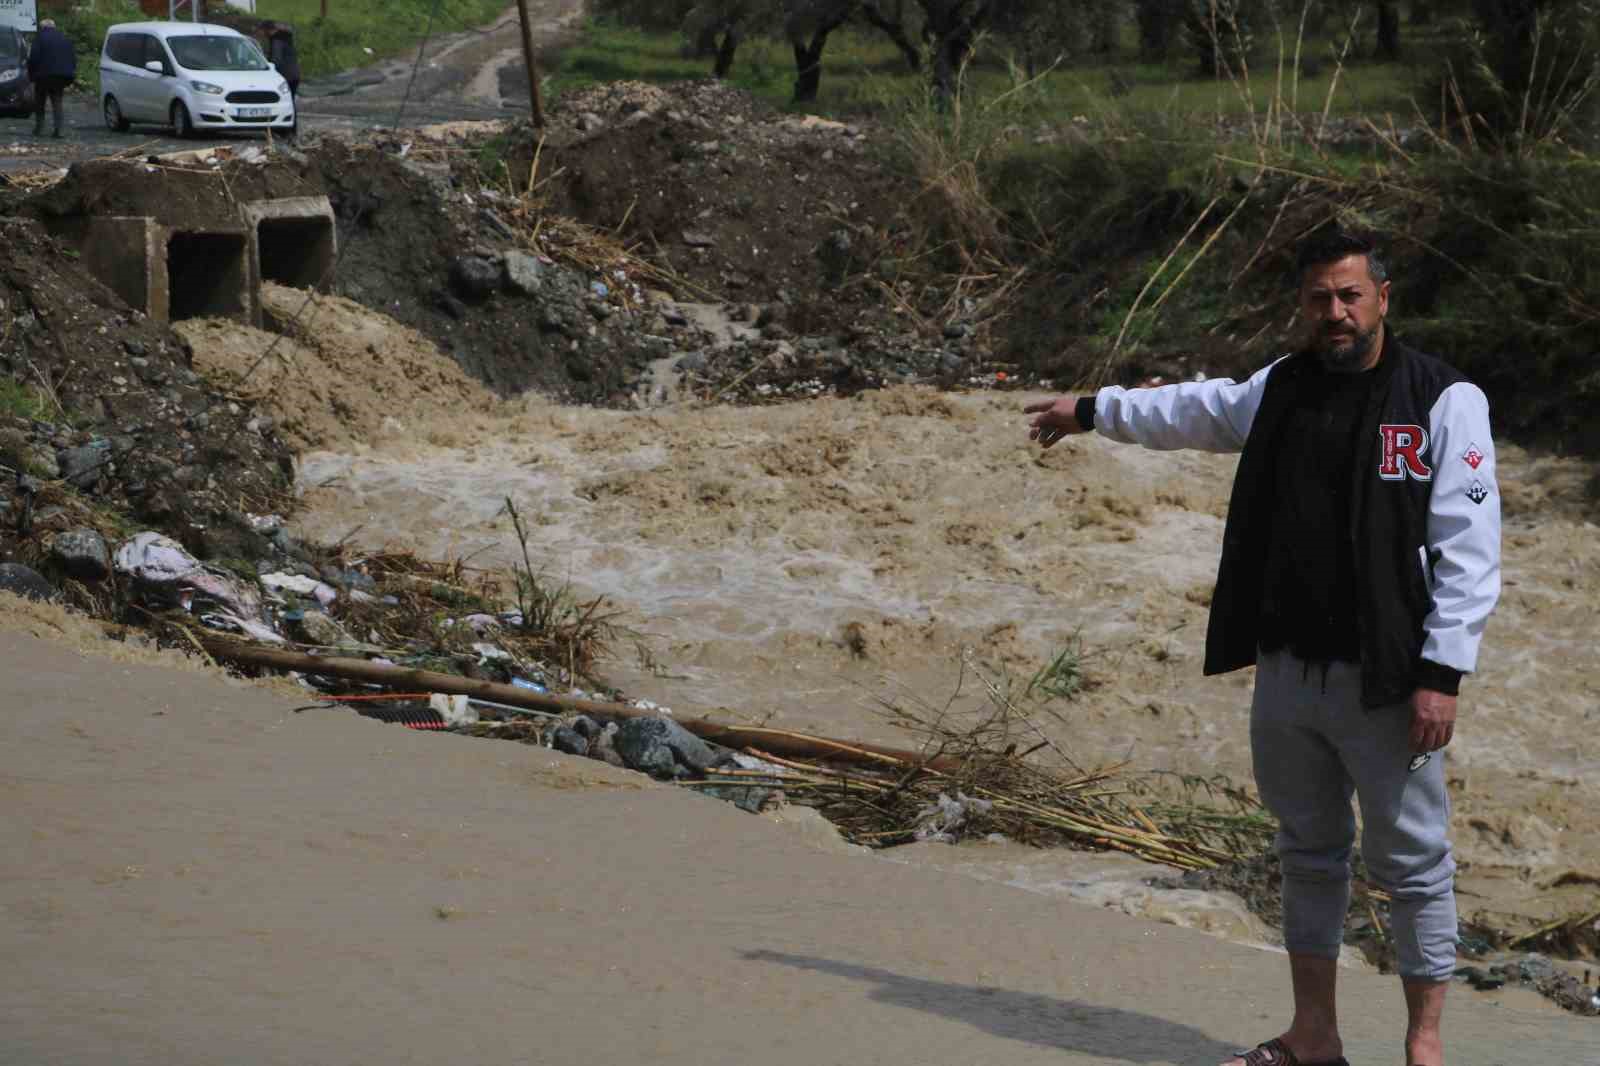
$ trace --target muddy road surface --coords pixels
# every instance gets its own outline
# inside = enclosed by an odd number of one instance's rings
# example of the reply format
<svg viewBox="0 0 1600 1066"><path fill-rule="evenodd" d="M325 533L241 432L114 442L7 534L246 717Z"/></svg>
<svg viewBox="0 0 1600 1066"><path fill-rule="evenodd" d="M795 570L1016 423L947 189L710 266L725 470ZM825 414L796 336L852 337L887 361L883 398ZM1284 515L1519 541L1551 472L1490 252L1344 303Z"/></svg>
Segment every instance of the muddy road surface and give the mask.
<svg viewBox="0 0 1600 1066"><path fill-rule="evenodd" d="M516 7L512 5L488 27L433 37L423 48L420 63L416 51L338 74L304 81L299 98L302 134L307 137L393 126L398 116L401 126L527 115L529 108ZM80 160L122 154L153 154L189 148L258 143L264 136L250 133L180 141L167 127L137 126L122 134L106 128L98 99L88 92L74 92L66 98L66 128L62 139L33 137L31 116L0 116L0 174L60 169ZM535 46L547 53L559 47L578 27L585 11L583 0L529 0ZM79 56L80 65L96 64L98 56Z"/></svg>

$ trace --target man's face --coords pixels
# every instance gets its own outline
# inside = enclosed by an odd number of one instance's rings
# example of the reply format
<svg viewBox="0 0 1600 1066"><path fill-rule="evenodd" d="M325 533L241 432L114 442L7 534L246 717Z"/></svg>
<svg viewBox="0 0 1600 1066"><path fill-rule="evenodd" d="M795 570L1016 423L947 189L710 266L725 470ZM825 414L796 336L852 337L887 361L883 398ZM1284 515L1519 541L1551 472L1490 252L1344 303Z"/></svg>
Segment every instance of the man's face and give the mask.
<svg viewBox="0 0 1600 1066"><path fill-rule="evenodd" d="M1305 272L1299 293L1301 314L1311 332L1310 345L1329 369L1344 371L1365 370L1375 364L1381 352L1379 341L1388 305L1390 282L1375 283L1370 276L1366 256L1352 255L1332 263L1310 266Z"/></svg>

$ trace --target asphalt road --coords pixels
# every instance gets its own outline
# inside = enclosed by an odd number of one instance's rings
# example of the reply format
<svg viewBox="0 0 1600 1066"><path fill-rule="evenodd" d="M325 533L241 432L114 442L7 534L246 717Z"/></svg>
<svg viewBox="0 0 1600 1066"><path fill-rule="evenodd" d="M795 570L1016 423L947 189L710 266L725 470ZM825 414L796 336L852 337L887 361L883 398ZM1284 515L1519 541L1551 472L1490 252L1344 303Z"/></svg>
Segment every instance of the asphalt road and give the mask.
<svg viewBox="0 0 1600 1066"><path fill-rule="evenodd" d="M300 109L302 131L308 136L345 133L395 125L410 126L449 121L492 119L524 115L529 111L525 94L502 97L503 88L520 85L521 53L515 6L488 27L435 37L427 42L419 63L415 53L377 62L368 67L302 83ZM78 91L67 96L64 137L33 137L31 116L0 116L0 174L61 169L81 160L125 153L139 155L264 140L265 133L242 133L180 141L169 128L137 126L123 134L105 127L98 98ZM530 0L534 39L542 52L558 48L578 26L584 11L584 0Z"/></svg>

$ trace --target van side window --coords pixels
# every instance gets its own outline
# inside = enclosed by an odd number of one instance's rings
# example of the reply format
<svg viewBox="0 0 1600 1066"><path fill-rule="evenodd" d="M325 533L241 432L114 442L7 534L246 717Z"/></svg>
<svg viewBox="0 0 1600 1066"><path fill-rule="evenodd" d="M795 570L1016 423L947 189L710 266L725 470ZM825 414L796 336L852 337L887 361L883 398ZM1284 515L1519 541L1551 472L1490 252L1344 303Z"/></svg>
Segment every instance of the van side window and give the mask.
<svg viewBox="0 0 1600 1066"><path fill-rule="evenodd" d="M133 65L140 65L142 53L142 45L137 35L129 34L114 34L109 38L106 50L108 58L115 62Z"/></svg>
<svg viewBox="0 0 1600 1066"><path fill-rule="evenodd" d="M144 53L139 65L152 61L161 62L163 71L172 73L172 66L161 43L158 38L152 35L144 35Z"/></svg>

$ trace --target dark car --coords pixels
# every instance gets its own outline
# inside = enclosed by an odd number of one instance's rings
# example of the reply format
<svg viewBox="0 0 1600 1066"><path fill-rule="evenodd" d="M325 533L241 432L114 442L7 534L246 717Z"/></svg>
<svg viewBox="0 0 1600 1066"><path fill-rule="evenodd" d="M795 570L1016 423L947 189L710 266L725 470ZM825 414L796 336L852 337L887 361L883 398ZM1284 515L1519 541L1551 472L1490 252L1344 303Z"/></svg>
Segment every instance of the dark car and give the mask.
<svg viewBox="0 0 1600 1066"><path fill-rule="evenodd" d="M34 106L34 90L26 70L27 48L26 40L20 32L12 28L0 28L0 111L15 113L32 113Z"/></svg>

